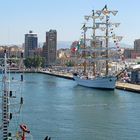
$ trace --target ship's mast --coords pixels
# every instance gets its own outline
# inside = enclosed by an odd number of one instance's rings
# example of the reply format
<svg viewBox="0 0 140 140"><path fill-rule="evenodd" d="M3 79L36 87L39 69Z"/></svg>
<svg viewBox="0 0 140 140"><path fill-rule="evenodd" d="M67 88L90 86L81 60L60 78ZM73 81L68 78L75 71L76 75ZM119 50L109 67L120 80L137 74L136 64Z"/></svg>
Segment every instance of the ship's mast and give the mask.
<svg viewBox="0 0 140 140"><path fill-rule="evenodd" d="M12 98L16 98L17 97L12 95L12 90L10 88L10 79L8 75L7 68L7 54L5 49L4 54L4 67L2 71L3 76L2 79L2 126L1 124L2 132L2 140L12 140L12 136L13 137L15 136L11 134L10 132L9 134L9 128L8 130L10 121L12 118L12 113L10 113L10 100L8 99ZM30 132L25 130L27 130L27 126L23 124L24 125L19 125L24 129L21 131L24 131L24 134L27 133L28 133ZM18 112L16 113L20 113L21 108L23 104L23 97L21 97L20 100L20 107ZM25 140L25 139L24 135L20 137L22 138L20 139L24 140ZM23 75L21 75L21 82L23 82ZM22 134L18 134L20 135Z"/></svg>
<svg viewBox="0 0 140 140"><path fill-rule="evenodd" d="M86 72L86 66L87 68L86 59L86 51L85 53L86 47L86 34L87 28L85 22L82 28L84 32L84 53L83 51L84 61L83 65L84 67L83 73L85 76Z"/></svg>
<svg viewBox="0 0 140 140"><path fill-rule="evenodd" d="M95 31L96 26L95 25L95 14L94 10L92 10L93 14L92 13L93 25L93 44L94 50L96 48L96 44ZM93 76L97 75L96 74L96 72L95 61L93 63ZM94 51L93 53L93 59L97 58L96 57L96 53Z"/></svg>
<svg viewBox="0 0 140 140"><path fill-rule="evenodd" d="M84 57L85 58L84 63L84 74L86 74L86 70L87 66L86 61L86 53L84 49ZM86 48L86 30L87 30L85 26L84 31L84 48L85 50Z"/></svg>
<svg viewBox="0 0 140 140"><path fill-rule="evenodd" d="M105 61L106 70L105 75L108 76L109 72L109 67L108 66L109 60L108 59L109 57L108 52L109 54L108 50L109 38L110 37L109 34L109 26L111 26L114 24L111 23L109 23L110 14L112 13L114 16L116 15L118 11L114 10L108 10L107 5L105 5L105 7L100 11L99 12L103 13L103 14L105 17L105 24L106 28L105 37L106 46L105 44L106 50L106 63ZM113 23L115 24L114 25L118 25L120 23ZM117 39L117 36L114 35L114 38Z"/></svg>
<svg viewBox="0 0 140 140"><path fill-rule="evenodd" d="M109 43L109 38L114 38L114 39L119 41L123 38L120 36L116 36L115 34L110 36L109 33L109 27L116 26L114 27L119 27L117 26L121 23L110 23L109 21L110 17L110 13L111 14L115 16L116 15L118 11L114 10L108 10L107 6L106 4L102 10L97 10L96 13L99 14L100 18L103 13L103 16L105 16L105 24L104 22L98 23L97 24L99 25L99 29L100 29L100 25L105 25L105 36L97 36L100 37L105 37L105 45L106 49L105 53L106 59L105 64L106 72L105 70L105 75L108 76L109 72L109 66L108 68L109 58L108 60L109 56L109 51L108 49L109 45L108 47Z"/></svg>
<svg viewBox="0 0 140 140"><path fill-rule="evenodd" d="M106 15L106 73L105 74L107 77L108 73L108 48L109 38L108 35L109 37L108 32L108 26L109 16ZM106 4L106 7L105 7L108 12L107 6Z"/></svg>
<svg viewBox="0 0 140 140"><path fill-rule="evenodd" d="M2 84L3 88L2 95L2 136L3 140L7 140L8 138L8 133L9 117L9 88L8 90L9 86L7 74L7 63L6 50L4 53L4 70L2 82L3 86Z"/></svg>
<svg viewBox="0 0 140 140"><path fill-rule="evenodd" d="M96 19L101 19L104 17L99 15L95 12L97 11L92 10L92 15L88 15L88 17L86 14L85 19L88 21L90 17L92 20L92 26L87 27L87 29L92 29L93 33L92 34L92 43L91 41L93 48L93 50L97 49L96 48L96 41L97 43L96 38L96 29L98 29L98 27L96 27ZM96 56L96 52L94 50L93 54L92 53L94 61L93 62L93 75L96 76L96 61L95 63Z"/></svg>
<svg viewBox="0 0 140 140"><path fill-rule="evenodd" d="M93 75L96 76L96 59L97 61L96 56L97 58L96 47L97 49L96 43L98 42L97 38L99 38L99 43L101 40L101 39L105 40L105 60L104 58L105 64L105 75L108 76L109 74L109 69L108 65L109 61L109 49L108 51L109 38L114 38L112 39L119 42L120 40L121 42L122 36L116 36L115 34L111 34L110 36L109 29L113 27L113 26L118 27L120 23L113 23L109 22L110 17L110 13L111 14L115 16L116 15L118 11L114 10L108 10L107 6L106 4L102 10L95 10L97 11L92 10L92 15L86 15L85 18L87 21L91 18L92 20L92 24L94 25L90 26L88 26L87 25L86 30L88 29L92 29L93 30L92 37L92 42L93 50L92 54L93 60ZM101 35L97 36L96 33L96 29L100 29L101 31L105 31L105 35ZM105 21L99 22L99 20L103 20L105 17ZM84 42L86 41L85 37L84 38ZM84 36L85 36L85 33L87 32L84 32ZM84 46L84 51L85 49L85 44Z"/></svg>

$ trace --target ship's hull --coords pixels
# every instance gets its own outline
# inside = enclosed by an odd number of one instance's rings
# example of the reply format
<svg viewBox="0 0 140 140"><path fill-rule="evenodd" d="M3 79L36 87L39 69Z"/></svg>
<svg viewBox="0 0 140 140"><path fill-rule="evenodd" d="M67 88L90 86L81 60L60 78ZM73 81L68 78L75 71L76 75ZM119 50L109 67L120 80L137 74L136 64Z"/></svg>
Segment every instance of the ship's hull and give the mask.
<svg viewBox="0 0 140 140"><path fill-rule="evenodd" d="M74 79L77 83L79 85L92 88L104 89L108 89L113 90L115 89L115 86L117 78L113 76L105 77L98 77L93 79L89 79L83 78L77 75L74 75L73 77Z"/></svg>

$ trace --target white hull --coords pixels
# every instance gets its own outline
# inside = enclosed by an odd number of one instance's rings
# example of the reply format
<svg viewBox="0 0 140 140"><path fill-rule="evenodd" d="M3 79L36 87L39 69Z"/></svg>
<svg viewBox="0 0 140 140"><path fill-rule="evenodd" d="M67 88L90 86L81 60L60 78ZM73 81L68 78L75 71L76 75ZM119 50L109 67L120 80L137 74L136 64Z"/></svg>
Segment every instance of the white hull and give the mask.
<svg viewBox="0 0 140 140"><path fill-rule="evenodd" d="M74 75L73 77L74 79L77 83L79 85L92 88L105 89L113 89L111 90L115 89L116 80L117 78L113 76L105 77L97 77L94 79L89 79L83 78L77 75L78 76Z"/></svg>

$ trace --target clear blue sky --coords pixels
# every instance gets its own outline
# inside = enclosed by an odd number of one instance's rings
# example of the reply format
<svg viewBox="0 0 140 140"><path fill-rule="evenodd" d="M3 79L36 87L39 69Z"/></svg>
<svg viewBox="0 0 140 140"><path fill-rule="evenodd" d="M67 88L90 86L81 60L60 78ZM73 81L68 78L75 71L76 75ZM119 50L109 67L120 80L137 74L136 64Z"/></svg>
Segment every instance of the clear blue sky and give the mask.
<svg viewBox="0 0 140 140"><path fill-rule="evenodd" d="M121 23L120 27L118 30L118 34L124 36L122 43L133 44L133 40L140 38L140 0L0 0L0 44L22 44L24 41L24 34L29 32L27 31L32 30L38 34L39 42L45 42L45 32L51 29L56 29L58 33L58 41L71 41L79 39L81 33L80 29L84 20L84 15L90 14L91 10L94 9L98 10L103 8L106 3L110 9L117 10L119 11L118 15L113 20Z"/></svg>

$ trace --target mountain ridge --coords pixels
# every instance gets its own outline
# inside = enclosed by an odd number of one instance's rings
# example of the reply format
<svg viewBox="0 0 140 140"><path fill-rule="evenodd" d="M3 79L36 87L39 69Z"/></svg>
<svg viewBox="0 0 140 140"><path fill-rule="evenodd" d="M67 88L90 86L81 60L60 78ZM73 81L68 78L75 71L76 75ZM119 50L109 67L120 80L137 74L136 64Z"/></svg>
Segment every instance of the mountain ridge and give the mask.
<svg viewBox="0 0 140 140"><path fill-rule="evenodd" d="M66 48L70 48L71 45L73 41L58 41L57 44L57 48L59 49L63 48L62 49ZM128 48L133 49L133 45L131 45L124 43L119 43L120 48ZM110 46L114 46L114 42L113 44L111 41Z"/></svg>

